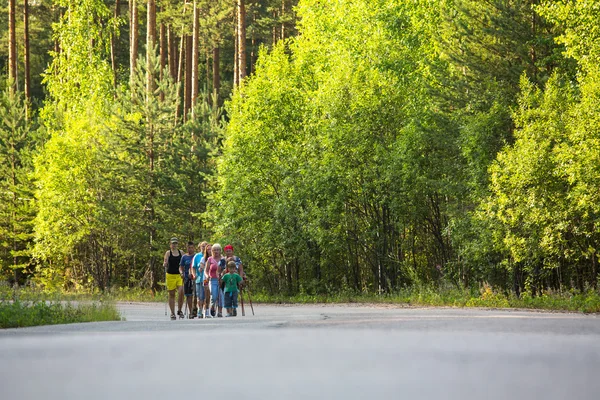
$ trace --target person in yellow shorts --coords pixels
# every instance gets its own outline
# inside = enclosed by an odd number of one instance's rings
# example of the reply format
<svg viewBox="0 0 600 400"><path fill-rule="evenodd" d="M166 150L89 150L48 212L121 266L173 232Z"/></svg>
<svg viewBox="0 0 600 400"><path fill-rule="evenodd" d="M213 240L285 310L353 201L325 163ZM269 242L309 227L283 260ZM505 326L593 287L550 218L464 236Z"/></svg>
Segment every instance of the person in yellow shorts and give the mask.
<svg viewBox="0 0 600 400"><path fill-rule="evenodd" d="M179 266L183 253L178 248L178 239L174 237L170 239L170 249L165 253L163 265L166 272L166 284L169 297L169 305L171 312L171 320L175 320L176 317L174 309L175 305L175 292L177 289L178 295L178 310L177 314L180 318L184 318L182 307L184 298L183 287L183 275L180 271Z"/></svg>

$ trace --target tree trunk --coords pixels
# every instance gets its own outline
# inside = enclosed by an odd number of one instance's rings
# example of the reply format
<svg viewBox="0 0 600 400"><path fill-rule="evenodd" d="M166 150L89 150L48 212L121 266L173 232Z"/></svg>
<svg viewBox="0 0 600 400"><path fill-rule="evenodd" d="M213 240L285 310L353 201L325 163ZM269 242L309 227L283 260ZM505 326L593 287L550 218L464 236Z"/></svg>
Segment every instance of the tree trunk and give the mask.
<svg viewBox="0 0 600 400"><path fill-rule="evenodd" d="M211 60L210 55L211 55L211 51L207 45L206 48L205 55L206 61L205 65L206 71L206 88L207 94L210 93L210 89L211 79L210 75L212 68ZM210 105L210 96L207 96L207 100Z"/></svg>
<svg viewBox="0 0 600 400"><path fill-rule="evenodd" d="M156 38L156 4L155 0L148 0L147 5L147 30L146 53L147 79L146 89L148 101L154 92L154 68L153 61L155 52Z"/></svg>
<svg viewBox="0 0 600 400"><path fill-rule="evenodd" d="M238 85L242 84L243 80L246 76L246 31L245 20L246 16L245 7L245 0L238 0L238 46L239 54L238 58L239 64L239 72Z"/></svg>
<svg viewBox="0 0 600 400"><path fill-rule="evenodd" d="M180 40L180 46L178 56L178 62L177 75L176 75L178 83L181 83L183 78L184 55L185 47L185 37L182 30L182 34ZM178 105L176 109L176 123L179 118L180 106L181 102L181 84L178 90ZM185 106L184 109L185 110Z"/></svg>
<svg viewBox="0 0 600 400"><path fill-rule="evenodd" d="M284 40L285 38L285 21L284 23L286 8L286 0L282 0L281 15L282 19L281 26L281 40Z"/></svg>
<svg viewBox="0 0 600 400"><path fill-rule="evenodd" d="M29 112L31 96L31 90L30 67L30 55L29 32L29 15L28 0L23 0L23 10L24 32L24 88L26 104L25 105L25 118L28 120L30 116Z"/></svg>
<svg viewBox="0 0 600 400"><path fill-rule="evenodd" d="M173 80L176 81L177 79L177 64L178 66L177 60L176 39L174 34L170 25L167 28L167 43L168 59L169 71Z"/></svg>
<svg viewBox="0 0 600 400"><path fill-rule="evenodd" d="M165 77L164 75L167 61L167 43L166 28L163 22L160 25L159 41L160 45L160 65L159 78L162 83ZM160 101L164 100L164 94L161 90L160 97Z"/></svg>
<svg viewBox="0 0 600 400"><path fill-rule="evenodd" d="M213 49L213 58L212 62L213 76L213 101L215 104L219 104L220 82L220 50L218 46Z"/></svg>
<svg viewBox="0 0 600 400"><path fill-rule="evenodd" d="M192 37L185 35L185 77L184 100L184 112L183 116L185 121L187 120L189 111L190 111L192 103L192 94L191 96L192 82Z"/></svg>
<svg viewBox="0 0 600 400"><path fill-rule="evenodd" d="M9 30L8 57L8 76L10 84L10 93L13 94L17 91L17 68L16 37L15 0L9 0L8 7Z"/></svg>
<svg viewBox="0 0 600 400"><path fill-rule="evenodd" d="M130 0L129 6L130 8L130 86L133 86L137 61L138 53L138 11L137 0Z"/></svg>
<svg viewBox="0 0 600 400"><path fill-rule="evenodd" d="M273 24L272 33L272 45L275 46L277 42L278 35L277 34L277 24L275 23ZM277 12L275 11L273 11L273 20L276 20L277 16Z"/></svg>
<svg viewBox="0 0 600 400"><path fill-rule="evenodd" d="M255 63L256 59L256 44L255 29L252 30L251 44L250 65L250 74L252 75L254 72ZM253 16L253 25L256 26L256 14L254 11Z"/></svg>
<svg viewBox="0 0 600 400"><path fill-rule="evenodd" d="M54 40L54 51L57 57L59 55L60 51L60 45L59 40L57 35ZM58 6L53 6L53 14L54 18L58 12L58 18L56 18L55 22L59 22L62 17L62 10L61 12L59 7L57 12L57 7Z"/></svg>
<svg viewBox="0 0 600 400"><path fill-rule="evenodd" d="M236 2L235 9L234 34L234 65L233 86L234 88L238 86L239 82L239 60L238 62L239 56L239 33L238 35L239 27L237 21L238 17L237 4Z"/></svg>
<svg viewBox="0 0 600 400"><path fill-rule="evenodd" d="M117 73L116 50L116 42L115 44L117 38L114 32L111 35L110 43L111 59L111 63L113 75L113 85L116 89L117 83ZM120 0L115 0L115 4L114 15L115 21L119 17L120 13Z"/></svg>
<svg viewBox="0 0 600 400"><path fill-rule="evenodd" d="M193 26L191 66L191 95L192 117L194 114L194 108L197 102L199 81L198 77L199 45L199 9L197 5L197 0L194 0L193 9Z"/></svg>

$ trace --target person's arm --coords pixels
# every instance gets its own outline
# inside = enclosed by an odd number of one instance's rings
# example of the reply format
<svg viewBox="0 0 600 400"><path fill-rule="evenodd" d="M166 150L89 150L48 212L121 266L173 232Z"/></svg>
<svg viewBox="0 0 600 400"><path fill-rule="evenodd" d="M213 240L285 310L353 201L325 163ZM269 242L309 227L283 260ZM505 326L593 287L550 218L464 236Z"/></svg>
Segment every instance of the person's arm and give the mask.
<svg viewBox="0 0 600 400"><path fill-rule="evenodd" d="M165 274L168 267L168 261L169 251L166 251L164 256L163 265L163 266L165 270Z"/></svg>
<svg viewBox="0 0 600 400"><path fill-rule="evenodd" d="M245 276L243 268L243 264L240 259L239 267L238 268L239 274L242 279L245 279Z"/></svg>
<svg viewBox="0 0 600 400"><path fill-rule="evenodd" d="M180 262L179 267L180 276L181 275L183 278L184 274L184 259L182 255Z"/></svg>
<svg viewBox="0 0 600 400"><path fill-rule="evenodd" d="M221 278L224 274L223 275L224 268L222 268L222 261L224 258L222 257L218 264L218 270L217 270L219 278Z"/></svg>
<svg viewBox="0 0 600 400"><path fill-rule="evenodd" d="M204 263L204 269L205 279L209 279L210 277L209 271L210 267L210 256Z"/></svg>

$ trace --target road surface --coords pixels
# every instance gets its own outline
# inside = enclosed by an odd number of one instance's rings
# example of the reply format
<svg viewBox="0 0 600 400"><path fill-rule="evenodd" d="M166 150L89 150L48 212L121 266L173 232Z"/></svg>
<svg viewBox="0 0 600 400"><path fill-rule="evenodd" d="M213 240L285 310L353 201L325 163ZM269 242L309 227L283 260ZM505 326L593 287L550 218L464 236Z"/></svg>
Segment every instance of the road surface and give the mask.
<svg viewBox="0 0 600 400"><path fill-rule="evenodd" d="M170 321L165 317L163 304L138 304L118 304L126 321L66 325L0 330L0 399L189 399L199 398L240 400L245 399L477 399L600 399L600 317L575 314L461 309L412 308L353 306L255 306L256 316L247 309L246 317Z"/></svg>

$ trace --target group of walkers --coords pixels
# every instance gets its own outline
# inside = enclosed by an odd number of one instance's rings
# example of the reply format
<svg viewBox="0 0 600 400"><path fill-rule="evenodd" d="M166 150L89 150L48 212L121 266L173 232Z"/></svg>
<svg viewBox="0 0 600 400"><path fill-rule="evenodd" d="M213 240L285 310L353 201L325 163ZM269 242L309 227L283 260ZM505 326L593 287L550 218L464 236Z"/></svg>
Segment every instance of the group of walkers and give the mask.
<svg viewBox="0 0 600 400"><path fill-rule="evenodd" d="M188 318L202 318L223 317L223 308L227 309L225 317L237 317L238 299L239 292L246 281L242 263L239 257L235 256L233 246L228 244L223 249L219 243L211 244L202 241L197 247L198 253L193 242L187 242L187 252L185 253L178 249L178 238L170 238L170 249L165 253L163 266L166 272L166 285L168 293L168 301L172 320L185 317L182 309L185 296L186 310L189 310ZM178 291L178 311L175 315L175 291Z"/></svg>

